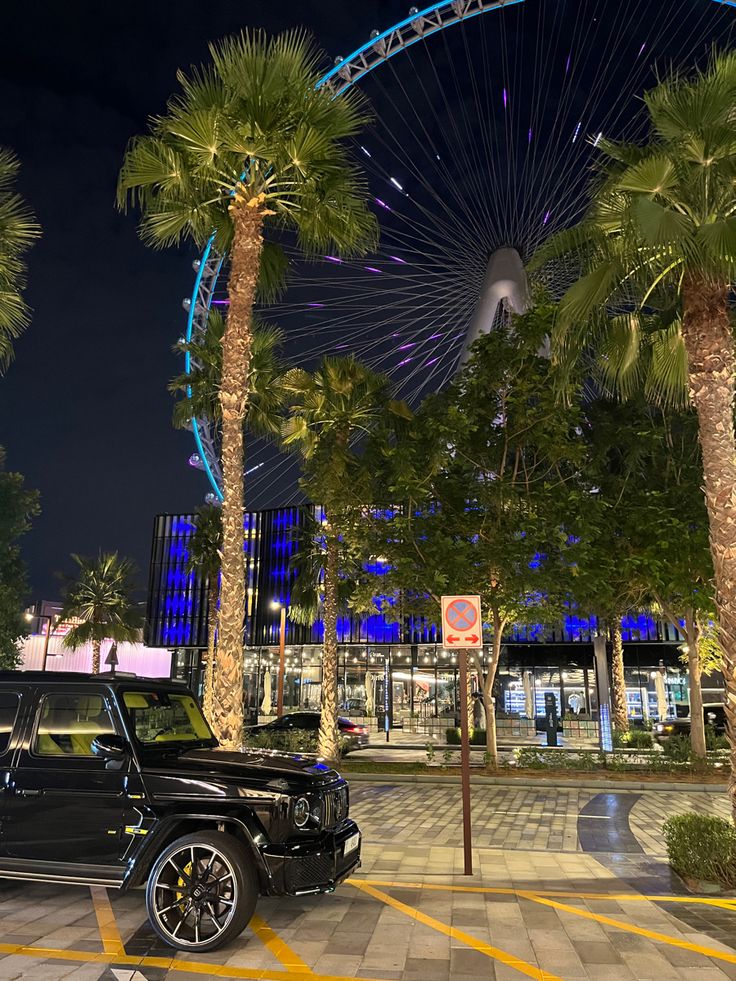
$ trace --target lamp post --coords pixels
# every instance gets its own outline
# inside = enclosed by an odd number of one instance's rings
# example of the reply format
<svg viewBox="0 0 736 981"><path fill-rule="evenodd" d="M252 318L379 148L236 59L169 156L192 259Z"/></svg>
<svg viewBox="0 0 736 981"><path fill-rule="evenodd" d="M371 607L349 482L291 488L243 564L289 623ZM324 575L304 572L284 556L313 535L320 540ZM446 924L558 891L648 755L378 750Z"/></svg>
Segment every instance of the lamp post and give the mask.
<svg viewBox="0 0 736 981"><path fill-rule="evenodd" d="M50 638L53 631L53 627L59 623L59 618L51 615L37 614L26 613L26 618L29 622L34 619L47 621L47 628L43 648L41 670L46 672Z"/></svg>
<svg viewBox="0 0 736 981"><path fill-rule="evenodd" d="M271 608L280 610L279 643L279 666L277 686L277 717L283 717L285 661L286 612L286 606L277 600L273 600L271 604Z"/></svg>

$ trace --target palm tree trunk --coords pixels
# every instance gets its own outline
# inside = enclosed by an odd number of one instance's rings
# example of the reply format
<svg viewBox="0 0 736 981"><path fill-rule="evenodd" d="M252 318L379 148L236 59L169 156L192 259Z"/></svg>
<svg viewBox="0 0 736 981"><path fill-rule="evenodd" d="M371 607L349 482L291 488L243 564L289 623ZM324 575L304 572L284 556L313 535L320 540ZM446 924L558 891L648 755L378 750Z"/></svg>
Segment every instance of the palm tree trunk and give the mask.
<svg viewBox="0 0 736 981"><path fill-rule="evenodd" d="M213 723L213 688L215 672L216 644L216 638L218 618L218 612L217 607L219 595L217 576L210 580L208 594L208 655L203 688L203 711L208 722Z"/></svg>
<svg viewBox="0 0 736 981"><path fill-rule="evenodd" d="M734 397L736 393L736 356L728 306L729 290L726 284L720 286L686 275L683 285L683 315L682 334L688 358L690 392L697 413L703 462L705 498L709 517L710 542L715 574L716 600L723 653L723 673L726 690L727 729L731 748L731 775L729 789L732 811L736 819L736 435L734 431Z"/></svg>
<svg viewBox="0 0 736 981"><path fill-rule="evenodd" d="M705 723L704 719L699 648L699 629L693 610L686 617L685 626L688 649L688 663L690 698L691 734L691 746L693 755L696 760L705 760L706 754Z"/></svg>
<svg viewBox="0 0 736 981"><path fill-rule="evenodd" d="M233 210L234 229L228 290L230 303L222 343L223 350L220 401L222 416L223 529L218 654L213 686L214 730L221 746L228 749L239 749L242 742L243 712L243 635L245 606L244 515L244 445L243 432L247 409L248 381L252 328L252 315L263 242L261 213L241 205Z"/></svg>
<svg viewBox="0 0 736 981"><path fill-rule="evenodd" d="M99 674L101 665L101 641L97 640L92 640L92 657L91 674Z"/></svg>
<svg viewBox="0 0 736 981"><path fill-rule="evenodd" d="M324 630L321 699L321 714L318 741L318 754L326 760L336 761L339 754L337 734L337 618L338 598L337 593L339 569L338 541L336 535L329 525L325 525L326 545L326 556L324 582Z"/></svg>
<svg viewBox="0 0 736 981"><path fill-rule="evenodd" d="M612 672L611 685L612 707L612 720L614 729L619 732L628 732L629 724L627 707L624 662L624 651L622 634L619 617L616 617L615 625L612 629Z"/></svg>

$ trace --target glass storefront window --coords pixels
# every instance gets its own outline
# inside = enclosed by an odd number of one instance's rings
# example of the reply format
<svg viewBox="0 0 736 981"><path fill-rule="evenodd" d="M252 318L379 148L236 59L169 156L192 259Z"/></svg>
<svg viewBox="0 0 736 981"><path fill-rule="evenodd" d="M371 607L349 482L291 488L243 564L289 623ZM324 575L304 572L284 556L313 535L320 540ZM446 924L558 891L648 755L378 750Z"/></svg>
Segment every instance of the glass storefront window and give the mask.
<svg viewBox="0 0 736 981"><path fill-rule="evenodd" d="M354 648L351 652L342 651L339 658L338 681L338 711L347 715L363 717L367 714L366 710L369 693L373 685L373 679L367 676L369 663L366 651Z"/></svg>

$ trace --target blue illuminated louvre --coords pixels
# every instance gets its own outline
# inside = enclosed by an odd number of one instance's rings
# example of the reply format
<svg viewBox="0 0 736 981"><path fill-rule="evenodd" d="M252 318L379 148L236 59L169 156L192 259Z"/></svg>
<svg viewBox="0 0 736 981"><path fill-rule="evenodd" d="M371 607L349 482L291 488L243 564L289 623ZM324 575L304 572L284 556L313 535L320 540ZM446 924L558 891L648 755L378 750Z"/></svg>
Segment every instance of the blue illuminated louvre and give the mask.
<svg viewBox="0 0 736 981"><path fill-rule="evenodd" d="M195 642L193 628L194 624L196 576L186 569L189 556L188 543L196 527L191 516L179 516L170 520L169 534L164 539L165 586L161 614L161 639L164 646L187 646Z"/></svg>
<svg viewBox="0 0 736 981"><path fill-rule="evenodd" d="M608 704L604 703L599 706L601 749L605 752L613 752L613 740L610 713Z"/></svg>

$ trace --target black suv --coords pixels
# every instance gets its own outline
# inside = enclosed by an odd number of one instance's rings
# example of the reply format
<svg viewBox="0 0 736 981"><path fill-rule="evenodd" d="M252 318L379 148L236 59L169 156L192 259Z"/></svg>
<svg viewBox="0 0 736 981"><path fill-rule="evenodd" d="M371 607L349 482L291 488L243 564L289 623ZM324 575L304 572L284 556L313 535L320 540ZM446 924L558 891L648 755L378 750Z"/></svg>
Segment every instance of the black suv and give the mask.
<svg viewBox="0 0 736 981"><path fill-rule="evenodd" d="M165 942L178 948L200 951L214 950L240 933L251 919L259 895L296 895L331 891L359 865L361 838L357 825L348 818L348 785L334 770L313 760L268 751L232 752L220 750L191 692L175 682L141 679L129 676L0 672L0 877L97 885L125 889L146 884L146 904L152 927Z"/></svg>

